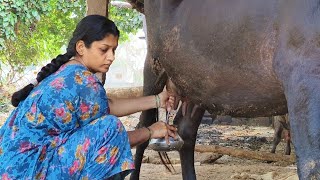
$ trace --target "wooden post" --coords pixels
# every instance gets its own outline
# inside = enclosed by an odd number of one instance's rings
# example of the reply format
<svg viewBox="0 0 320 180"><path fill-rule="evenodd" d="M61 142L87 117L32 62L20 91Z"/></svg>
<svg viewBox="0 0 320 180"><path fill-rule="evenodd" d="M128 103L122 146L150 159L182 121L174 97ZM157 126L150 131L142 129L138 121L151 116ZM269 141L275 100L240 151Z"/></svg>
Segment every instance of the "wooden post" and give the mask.
<svg viewBox="0 0 320 180"><path fill-rule="evenodd" d="M108 17L108 8L109 0L87 0L87 13L85 14L90 15L96 14Z"/></svg>
<svg viewBox="0 0 320 180"><path fill-rule="evenodd" d="M87 0L87 8L86 15L91 15L95 14L100 15L107 17L108 17L108 9L109 1L111 0ZM104 86L106 78L106 73L96 73L97 77L98 77Z"/></svg>

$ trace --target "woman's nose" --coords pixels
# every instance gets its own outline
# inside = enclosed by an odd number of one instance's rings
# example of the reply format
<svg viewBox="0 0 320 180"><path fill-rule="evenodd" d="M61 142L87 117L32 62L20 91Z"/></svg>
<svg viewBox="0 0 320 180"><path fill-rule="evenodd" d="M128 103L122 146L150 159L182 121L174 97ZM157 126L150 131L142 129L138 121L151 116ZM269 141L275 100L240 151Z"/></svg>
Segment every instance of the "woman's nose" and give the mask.
<svg viewBox="0 0 320 180"><path fill-rule="evenodd" d="M115 59L115 53L113 52L111 52L107 54L107 60L112 61L116 60Z"/></svg>

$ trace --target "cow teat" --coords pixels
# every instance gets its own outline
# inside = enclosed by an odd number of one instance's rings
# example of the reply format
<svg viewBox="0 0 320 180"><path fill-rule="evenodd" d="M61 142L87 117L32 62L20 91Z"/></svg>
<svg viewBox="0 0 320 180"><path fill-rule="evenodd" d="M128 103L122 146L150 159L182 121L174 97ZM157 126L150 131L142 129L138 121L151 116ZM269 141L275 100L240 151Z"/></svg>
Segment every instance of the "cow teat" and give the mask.
<svg viewBox="0 0 320 180"><path fill-rule="evenodd" d="M173 109L175 109L176 110L178 106L181 99L181 90L177 88L175 84L172 81L170 77L167 81L166 86L166 90L175 97L175 101Z"/></svg>

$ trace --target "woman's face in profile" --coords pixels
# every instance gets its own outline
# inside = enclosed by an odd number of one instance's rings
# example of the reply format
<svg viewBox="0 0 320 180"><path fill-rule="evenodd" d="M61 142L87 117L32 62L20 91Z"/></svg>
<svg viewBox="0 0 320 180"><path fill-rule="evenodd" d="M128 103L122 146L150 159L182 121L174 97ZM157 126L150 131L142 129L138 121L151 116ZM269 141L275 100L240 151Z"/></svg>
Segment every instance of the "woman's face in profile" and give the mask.
<svg viewBox="0 0 320 180"><path fill-rule="evenodd" d="M109 68L115 59L115 51L118 45L118 36L115 36L111 34L108 34L105 38L99 41L95 41L92 43L90 48L84 48L82 59L83 59L84 63L90 71L94 73L99 72L103 73L108 72Z"/></svg>

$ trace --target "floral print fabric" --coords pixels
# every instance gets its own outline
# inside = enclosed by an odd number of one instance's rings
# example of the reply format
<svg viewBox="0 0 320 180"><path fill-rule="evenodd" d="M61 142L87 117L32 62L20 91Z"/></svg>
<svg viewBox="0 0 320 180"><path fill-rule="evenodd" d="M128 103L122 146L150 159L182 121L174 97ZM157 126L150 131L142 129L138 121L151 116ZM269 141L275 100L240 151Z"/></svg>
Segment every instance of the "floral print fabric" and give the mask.
<svg viewBox="0 0 320 180"><path fill-rule="evenodd" d="M0 179L6 180L13 179L106 179L121 172L128 174L134 167L130 147L127 134L122 124L117 117L109 114L108 102L105 90L100 82L95 75L88 71L84 66L76 64L62 66L57 72L45 79L37 86L33 90L25 100L19 103L19 105L11 114L0 130Z"/></svg>

